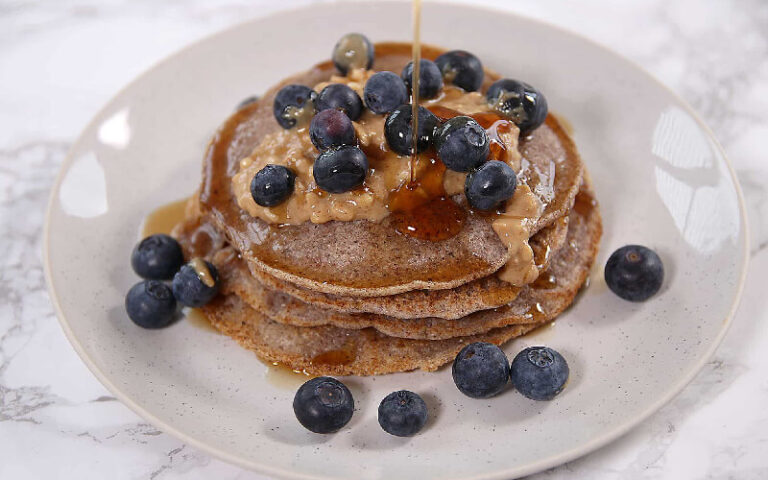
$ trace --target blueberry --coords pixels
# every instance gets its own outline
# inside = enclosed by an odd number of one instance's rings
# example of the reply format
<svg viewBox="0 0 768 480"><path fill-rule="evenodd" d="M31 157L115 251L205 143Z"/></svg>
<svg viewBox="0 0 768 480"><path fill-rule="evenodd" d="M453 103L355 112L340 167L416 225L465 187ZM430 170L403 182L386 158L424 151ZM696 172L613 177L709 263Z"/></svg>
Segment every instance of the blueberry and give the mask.
<svg viewBox="0 0 768 480"><path fill-rule="evenodd" d="M250 185L250 189L252 197L257 204L264 207L272 207L278 205L288 199L294 190L295 178L295 173L286 167L280 165L268 164L258 172L253 178Z"/></svg>
<svg viewBox="0 0 768 480"><path fill-rule="evenodd" d="M350 33L343 36L335 45L332 54L332 60L337 69L345 76L350 69L359 68L370 69L373 64L374 58L374 47L368 38L361 34L357 33Z"/></svg>
<svg viewBox="0 0 768 480"><path fill-rule="evenodd" d="M511 119L520 129L523 134L529 132L540 126L546 118L548 110L546 98L535 88L523 82L510 79L502 79L493 83L489 88L486 94L487 101L492 108L506 117Z"/></svg>
<svg viewBox="0 0 768 480"><path fill-rule="evenodd" d="M436 129L435 134L435 145L438 156L448 169L460 172L467 172L481 165L487 158L489 154L489 139L484 128L469 116L458 116L450 119Z"/></svg>
<svg viewBox="0 0 768 480"><path fill-rule="evenodd" d="M491 210L512 197L516 189L517 179L515 172L508 164L494 159L485 163L475 170L469 173L465 182L465 195L471 207L480 210Z"/></svg>
<svg viewBox="0 0 768 480"><path fill-rule="evenodd" d="M304 427L313 432L322 434L336 432L346 425L352 417L354 410L354 402L351 392L342 382L330 377L318 377L305 382L298 390L294 398L293 407L297 419Z"/></svg>
<svg viewBox="0 0 768 480"><path fill-rule="evenodd" d="M208 262L200 258L193 258L191 261L184 265L174 277L172 283L173 294L178 302L185 306L197 308L207 304L218 292L220 286L219 275L215 266Z"/></svg>
<svg viewBox="0 0 768 480"><path fill-rule="evenodd" d="M488 398L496 395L502 391L506 384L509 376L509 362L503 351L498 346L484 342L476 342L466 346L459 352L454 361L452 368L453 379L458 389L467 396L475 398Z"/></svg>
<svg viewBox="0 0 768 480"><path fill-rule="evenodd" d="M510 378L513 385L523 396L535 400L550 400L562 391L569 376L569 367L564 358L556 351L550 348L541 346L535 346L524 349L512 361L510 371Z"/></svg>
<svg viewBox="0 0 768 480"><path fill-rule="evenodd" d="M129 291L125 299L125 309L130 319L137 325L144 328L153 329L165 327L172 323L176 309L176 301L170 287L158 280L144 280L134 285Z"/></svg>
<svg viewBox="0 0 768 480"><path fill-rule="evenodd" d="M273 113L278 123L285 129L289 129L299 124L306 124L315 111L314 101L317 95L315 91L305 85L291 84L282 88L275 97L273 105Z"/></svg>
<svg viewBox="0 0 768 480"><path fill-rule="evenodd" d="M461 50L455 50L444 53L435 59L435 63L441 72L445 81L461 88L467 91L476 91L481 87L484 77L484 72L482 64L478 58L471 53Z"/></svg>
<svg viewBox="0 0 768 480"><path fill-rule="evenodd" d="M346 114L340 110L328 109L320 112L315 115L311 121L309 130L310 138L313 144L318 150L322 151L332 147L344 145L352 145L356 143L356 135L352 122Z"/></svg>
<svg viewBox="0 0 768 480"><path fill-rule="evenodd" d="M363 108L363 104L361 99L357 93L347 85L335 83L327 86L321 90L316 99L315 104L317 110L321 111L329 109L335 109L343 111L353 121L357 120L361 115Z"/></svg>
<svg viewBox="0 0 768 480"><path fill-rule="evenodd" d="M244 99L239 103L237 105L235 110L238 111L250 105L259 101L260 97L255 95L248 97Z"/></svg>
<svg viewBox="0 0 768 480"><path fill-rule="evenodd" d="M654 251L639 245L627 245L616 250L609 258L605 267L604 277L609 288L617 295L626 300L636 302L645 301L659 291L664 277L664 269L661 259Z"/></svg>
<svg viewBox="0 0 768 480"><path fill-rule="evenodd" d="M409 104L403 104L395 109L387 116L384 129L385 137L391 150L401 155L412 155L412 106ZM438 118L429 110L419 105L418 110L419 114L417 148L417 152L422 152L429 148L433 141L435 131L439 124Z"/></svg>
<svg viewBox="0 0 768 480"><path fill-rule="evenodd" d="M408 101L408 91L405 84L399 76L392 72L386 71L382 71L376 73L369 78L364 88L364 100L367 107L373 112L377 114L384 114L389 112Z"/></svg>
<svg viewBox="0 0 768 480"><path fill-rule="evenodd" d="M314 162L313 173L316 184L322 189L331 193L341 193L350 191L362 185L365 179L369 165L367 157L364 152L355 146L342 146L327 150L320 154Z"/></svg>
<svg viewBox="0 0 768 480"><path fill-rule="evenodd" d="M177 241L168 235L162 234L155 234L147 237L137 244L133 250L131 257L131 265L136 274L143 278L163 280L172 278L184 262L184 259L181 247Z"/></svg>
<svg viewBox="0 0 768 480"><path fill-rule="evenodd" d="M443 86L443 79L440 70L435 63L429 60L423 59L420 61L419 84L419 97L423 99L430 99L436 97ZM413 62L409 62L403 70L401 76L409 92L412 90Z"/></svg>
<svg viewBox="0 0 768 480"><path fill-rule="evenodd" d="M378 409L378 421L383 430L393 435L401 437L405 437L414 435L420 431L426 423L428 414L426 405L422 398L417 394L412 391L402 390L388 394L381 402Z"/></svg>

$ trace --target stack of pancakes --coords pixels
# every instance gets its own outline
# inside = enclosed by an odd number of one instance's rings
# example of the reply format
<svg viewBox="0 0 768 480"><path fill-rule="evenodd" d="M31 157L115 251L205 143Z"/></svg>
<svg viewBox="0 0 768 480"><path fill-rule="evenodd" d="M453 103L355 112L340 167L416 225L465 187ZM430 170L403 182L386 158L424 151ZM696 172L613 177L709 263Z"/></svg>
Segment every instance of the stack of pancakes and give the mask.
<svg viewBox="0 0 768 480"><path fill-rule="evenodd" d="M221 128L207 149L200 192L190 201L186 220L173 231L188 257L203 256L217 267L222 283L221 295L202 309L214 326L263 358L314 375L372 375L417 369L434 370L453 359L466 343L484 341L501 344L548 322L568 307L585 281L596 254L601 233L601 217L574 144L552 114L544 124L519 142L524 163L519 176L543 202L543 214L531 230L530 242L540 274L533 283L518 287L498 279L496 272L505 265L510 255L491 226L492 216L469 214L458 235L439 241L422 240L398 232L388 217L379 223L362 220L318 224L274 225L252 217L239 208L232 192L232 177L263 136L280 128L271 114L275 92L290 82L312 86L329 79L334 72L331 64L321 64L276 86L259 101L235 113ZM410 45L386 55L377 54L375 69L399 72L409 60ZM489 71L486 84L499 78Z"/></svg>

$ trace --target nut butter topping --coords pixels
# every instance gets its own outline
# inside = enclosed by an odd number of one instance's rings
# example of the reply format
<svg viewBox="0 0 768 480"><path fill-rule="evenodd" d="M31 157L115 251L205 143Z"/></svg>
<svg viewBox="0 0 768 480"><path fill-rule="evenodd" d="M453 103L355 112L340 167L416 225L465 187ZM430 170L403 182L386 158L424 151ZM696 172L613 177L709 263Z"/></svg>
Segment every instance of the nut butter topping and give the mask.
<svg viewBox="0 0 768 480"><path fill-rule="evenodd" d="M189 263L194 270L198 277L202 282L202 283L208 287L214 287L215 281L206 263L201 257L196 257L191 259Z"/></svg>
<svg viewBox="0 0 768 480"><path fill-rule="evenodd" d="M233 189L239 206L249 214L272 224L324 223L330 221L367 220L377 222L391 216L392 225L401 233L425 240L437 241L449 238L461 230L467 212L450 198L463 194L466 174L447 170L431 150L411 159L409 155L399 155L389 149L384 134L385 115L377 115L366 109L357 121L353 122L360 147L368 157L370 169L363 185L354 191L337 194L330 194L318 188L314 180L312 168L318 152L310 141L307 124L267 135L251 154L240 162L239 170L232 180ZM514 123L490 112L484 96L477 92L467 92L452 86L446 86L438 97L420 103L443 121L457 115L469 115L485 128L491 141L490 158L508 163L518 174L518 185L514 196L498 211L489 213L469 212L493 217L492 227L510 254L510 259L498 273L499 279L521 286L534 281L538 275L533 252L527 241L547 202L549 172L534 172L541 180L532 192L527 183L530 165L521 155L518 149L519 130ZM268 164L284 165L296 173L294 193L278 207L262 207L255 203L250 192L250 183L255 174ZM345 76L336 76L313 87L316 92L331 83L344 83L362 96L364 87L374 70L353 69ZM411 165L416 181L411 182Z"/></svg>

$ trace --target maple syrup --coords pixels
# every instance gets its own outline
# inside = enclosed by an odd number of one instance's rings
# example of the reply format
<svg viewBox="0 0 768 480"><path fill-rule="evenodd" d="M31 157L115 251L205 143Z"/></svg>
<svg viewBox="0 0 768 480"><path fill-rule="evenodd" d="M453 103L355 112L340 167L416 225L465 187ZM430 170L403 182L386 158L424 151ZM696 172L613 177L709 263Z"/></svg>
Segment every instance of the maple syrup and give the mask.
<svg viewBox="0 0 768 480"><path fill-rule="evenodd" d="M412 26L413 30L412 49L412 61L411 98L412 118L411 122L412 130L412 149L411 151L409 185L415 182L415 165L418 155L417 147L418 133L418 111L419 105L420 71L421 49L420 39L421 0L412 0Z"/></svg>
<svg viewBox="0 0 768 480"><path fill-rule="evenodd" d="M588 193L586 193L582 190L577 193L574 202L573 209L579 214L583 216L589 215L591 211L593 211L597 204L596 200Z"/></svg>
<svg viewBox="0 0 768 480"><path fill-rule="evenodd" d="M185 198L160 206L149 214L144 220L140 229L140 236L143 238L155 234L169 234L176 225L184 220L186 207L188 200Z"/></svg>
<svg viewBox="0 0 768 480"><path fill-rule="evenodd" d="M325 365L332 366L347 365L355 361L357 356L356 354L357 346L354 341L349 340L340 348L323 352L315 356L310 360L310 364L315 365Z"/></svg>
<svg viewBox="0 0 768 480"><path fill-rule="evenodd" d="M265 380L272 385L279 388L294 391L308 380L315 377L305 371L292 369L289 367L278 362L272 362L267 364L267 368L264 375Z"/></svg>

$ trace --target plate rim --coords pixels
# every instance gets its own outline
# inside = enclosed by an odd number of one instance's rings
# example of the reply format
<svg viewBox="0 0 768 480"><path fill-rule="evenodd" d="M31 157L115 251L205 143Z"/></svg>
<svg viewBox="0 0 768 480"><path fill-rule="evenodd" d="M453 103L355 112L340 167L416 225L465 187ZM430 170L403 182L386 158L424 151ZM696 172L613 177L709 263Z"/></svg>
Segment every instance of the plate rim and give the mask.
<svg viewBox="0 0 768 480"><path fill-rule="evenodd" d="M427 0L427 3L508 16L533 24L540 28L550 29L583 42L628 64L658 87L666 91L706 134L725 164L736 194L743 231L742 252L737 288L721 328L705 352L668 390L637 415L616 425L589 441L571 449L528 463L484 474L474 474L470 477L450 477L456 480L502 480L529 475L557 466L593 452L627 433L655 413L674 398L693 380L712 357L729 330L741 302L746 281L750 256L750 230L744 197L735 169L722 146L712 131L699 115L683 98L635 61L592 39L562 26L497 6L479 5L451 0ZM111 381L107 374L90 357L72 330L64 314L52 279L51 258L51 217L64 177L74 162L74 152L85 136L123 94L152 73L157 68L204 43L253 22L280 15L289 15L295 11L317 8L322 4L311 3L255 15L195 40L154 62L118 90L96 111L71 144L52 185L47 203L43 229L43 265L46 287L57 318L66 337L81 360L100 383L122 403L139 416L173 437L215 458L246 469L271 476L301 480L329 480L333 477L306 474L235 455L182 432L143 407ZM363 0L353 2L359 4L411 4L410 0Z"/></svg>

